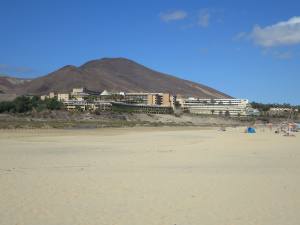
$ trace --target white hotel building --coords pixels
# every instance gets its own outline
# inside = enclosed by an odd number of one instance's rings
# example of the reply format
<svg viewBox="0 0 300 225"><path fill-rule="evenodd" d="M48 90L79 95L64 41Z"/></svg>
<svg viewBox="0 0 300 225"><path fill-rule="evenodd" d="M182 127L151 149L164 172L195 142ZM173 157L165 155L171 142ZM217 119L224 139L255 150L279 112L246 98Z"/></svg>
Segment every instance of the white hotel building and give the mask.
<svg viewBox="0 0 300 225"><path fill-rule="evenodd" d="M194 114L217 115L221 115L221 114L225 115L229 113L230 116L245 116L249 115L249 111L251 107L248 100L246 99L202 99L192 98L189 98L185 99L178 99L176 100L180 103L183 110Z"/></svg>

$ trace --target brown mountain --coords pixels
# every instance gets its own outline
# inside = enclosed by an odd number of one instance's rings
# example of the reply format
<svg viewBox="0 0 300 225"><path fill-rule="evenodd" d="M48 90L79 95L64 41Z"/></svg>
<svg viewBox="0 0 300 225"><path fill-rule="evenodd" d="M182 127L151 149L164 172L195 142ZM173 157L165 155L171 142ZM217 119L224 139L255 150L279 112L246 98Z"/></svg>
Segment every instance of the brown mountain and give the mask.
<svg viewBox="0 0 300 225"><path fill-rule="evenodd" d="M22 84L26 82L28 82L31 80L12 77L5 75L0 75L0 102L3 101L10 101L16 98L17 96L14 90L15 87Z"/></svg>
<svg viewBox="0 0 300 225"><path fill-rule="evenodd" d="M13 77L5 75L0 75L0 93L11 93L13 89L17 86L25 83L30 81L29 79L25 79Z"/></svg>
<svg viewBox="0 0 300 225"><path fill-rule="evenodd" d="M63 92L70 92L75 87L85 87L91 90L101 91L105 89L111 91L140 92L168 92L174 94L179 94L187 96L192 96L206 98L230 98L230 96L204 85L182 79L169 75L154 71L133 61L123 58L105 58L103 59L90 61L79 67L71 66L66 66L45 76L34 79L31 81L16 85L10 90L19 94L35 94L39 95L49 93L50 91Z"/></svg>

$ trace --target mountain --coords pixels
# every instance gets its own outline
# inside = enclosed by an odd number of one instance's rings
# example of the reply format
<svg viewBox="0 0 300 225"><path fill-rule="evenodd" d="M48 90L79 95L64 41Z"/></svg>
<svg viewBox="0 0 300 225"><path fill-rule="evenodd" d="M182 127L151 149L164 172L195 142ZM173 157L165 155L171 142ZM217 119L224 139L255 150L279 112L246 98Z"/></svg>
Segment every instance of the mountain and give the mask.
<svg viewBox="0 0 300 225"><path fill-rule="evenodd" d="M0 102L3 101L10 101L16 98L17 96L14 90L18 85L21 85L25 83L31 81L28 79L24 79L20 78L12 77L5 75L0 75Z"/></svg>
<svg viewBox="0 0 300 225"><path fill-rule="evenodd" d="M30 81L29 79L25 79L13 77L5 75L0 75L0 93L11 93L13 89L17 86L25 83Z"/></svg>
<svg viewBox="0 0 300 225"><path fill-rule="evenodd" d="M66 66L45 76L34 79L29 82L25 82L20 84L15 85L9 90L19 94L37 94L35 95L47 94L51 91L60 92L70 92L75 87L85 87L91 90L100 91L106 90L113 91L138 92L168 92L174 94L180 94L186 96L191 96L205 98L230 98L230 96L207 86L155 71L128 59L122 58L102 58L104 59L90 61L79 67L73 66Z"/></svg>

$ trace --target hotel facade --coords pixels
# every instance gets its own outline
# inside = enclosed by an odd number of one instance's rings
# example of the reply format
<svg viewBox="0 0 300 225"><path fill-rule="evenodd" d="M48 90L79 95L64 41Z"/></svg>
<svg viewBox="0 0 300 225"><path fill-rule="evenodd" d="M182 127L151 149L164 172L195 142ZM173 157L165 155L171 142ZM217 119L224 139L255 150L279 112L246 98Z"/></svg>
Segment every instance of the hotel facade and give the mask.
<svg viewBox="0 0 300 225"><path fill-rule="evenodd" d="M251 107L248 100L246 99L209 99L189 98L182 98L177 100L181 106L184 112L188 112L193 114L212 115L218 115L239 116L248 116L249 114L249 110Z"/></svg>
<svg viewBox="0 0 300 225"><path fill-rule="evenodd" d="M251 115L252 109L247 99L203 99L190 97L186 98L179 96L177 97L168 93L153 93L141 92L129 93L123 92L115 93L111 93L105 90L102 92L91 91L85 88L74 88L70 94L64 93L60 93L56 94L53 92L46 96L41 96L42 99L55 97L64 104L67 110L88 110L93 111L97 110L104 111L109 111L113 110L122 111L122 109L127 112L129 111L137 113L156 113L171 114L179 109L183 112L202 115L222 115L235 117L240 116L246 116Z"/></svg>

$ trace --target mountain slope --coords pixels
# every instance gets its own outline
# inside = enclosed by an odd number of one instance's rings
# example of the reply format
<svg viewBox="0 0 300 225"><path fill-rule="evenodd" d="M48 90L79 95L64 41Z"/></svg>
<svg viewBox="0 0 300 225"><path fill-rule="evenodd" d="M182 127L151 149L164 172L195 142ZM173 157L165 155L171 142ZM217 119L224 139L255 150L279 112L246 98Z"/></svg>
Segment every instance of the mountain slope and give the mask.
<svg viewBox="0 0 300 225"><path fill-rule="evenodd" d="M24 79L20 78L12 77L5 75L0 75L0 93L11 93L13 89L17 86L25 83L31 81L28 79Z"/></svg>
<svg viewBox="0 0 300 225"><path fill-rule="evenodd" d="M105 58L103 59L90 61L79 67L71 66L66 66L54 72L42 77L40 77L29 82L18 85L13 90L19 94L45 94L51 91L66 92L70 92L75 87L87 87L88 89L101 91L105 89L111 91L140 92L169 92L173 94L179 94L187 96L192 96L206 98L230 98L230 96L204 85L185 80L169 75L154 71L135 62L124 58Z"/></svg>

